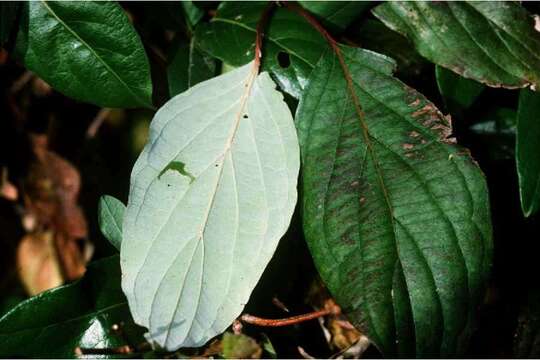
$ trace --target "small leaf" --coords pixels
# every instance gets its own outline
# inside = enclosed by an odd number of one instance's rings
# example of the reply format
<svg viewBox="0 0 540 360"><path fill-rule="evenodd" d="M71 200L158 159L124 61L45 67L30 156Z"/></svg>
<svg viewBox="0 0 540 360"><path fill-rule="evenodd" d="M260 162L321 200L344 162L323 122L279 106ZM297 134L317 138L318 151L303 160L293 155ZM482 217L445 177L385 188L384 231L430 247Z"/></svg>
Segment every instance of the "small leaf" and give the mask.
<svg viewBox="0 0 540 360"><path fill-rule="evenodd" d="M142 341L141 329L132 323L127 304L120 288L120 269L118 263L118 255L91 263L82 279L74 283L53 289L31 298L19 304L0 319L0 358L36 358L40 357L55 358L74 358L76 347L91 348L107 348L125 345L126 340L111 328L116 324L122 326L121 332L137 345Z"/></svg>
<svg viewBox="0 0 540 360"><path fill-rule="evenodd" d="M216 73L216 61L212 58L201 51L196 44L196 38L192 37L188 44L180 44L174 51L171 62L167 69L170 96L172 97L203 81L212 78Z"/></svg>
<svg viewBox="0 0 540 360"><path fill-rule="evenodd" d="M540 119L539 115L540 111L540 94L524 89L520 93L517 117L516 148L516 159L522 208L524 215L528 217L538 211L540 207Z"/></svg>
<svg viewBox="0 0 540 360"><path fill-rule="evenodd" d="M194 1L185 0L180 2L181 5L184 13L187 19L188 24L192 28L196 25L197 25L204 15L204 11L195 5Z"/></svg>
<svg viewBox="0 0 540 360"><path fill-rule="evenodd" d="M343 30L365 11L371 7L374 3L367 1L298 1L305 8L322 19L325 24L338 29Z"/></svg>
<svg viewBox="0 0 540 360"><path fill-rule="evenodd" d="M233 334L229 332L226 332L223 337L222 341L223 351L223 358L228 359L256 359L261 358L262 350L259 344L252 338L246 335L242 334Z"/></svg>
<svg viewBox="0 0 540 360"><path fill-rule="evenodd" d="M100 198L98 206L98 220L100 229L102 233L117 250L120 250L122 239L122 223L126 206L119 200L109 195L105 195Z"/></svg>
<svg viewBox="0 0 540 360"><path fill-rule="evenodd" d="M149 141L133 168L129 199L124 221L121 260L123 275L122 285L136 322L150 329L148 337L162 347L172 351L182 347L198 347L225 330L241 312L289 224L296 202L296 185L299 168L299 149L292 116L268 73L253 74L253 62L218 77L202 82L170 100L156 114L151 124Z"/></svg>
<svg viewBox="0 0 540 360"><path fill-rule="evenodd" d="M454 144L449 121L425 97L392 76L395 63L386 57L369 51L342 47L343 55L350 74L350 84L346 79L337 57L332 52L325 55L313 71L296 115L303 162L303 208L304 232L316 265L325 283L350 320L366 334L386 356L452 356L461 352L466 343L490 268L492 249L488 194L484 177L466 150ZM364 114L360 116L354 101L359 102Z"/></svg>
<svg viewBox="0 0 540 360"><path fill-rule="evenodd" d="M148 60L141 42L122 9L116 2L103 2L45 1L31 1L25 4L20 30L17 37L16 52L27 68L34 72L57 90L74 99L95 104L104 107L152 107L152 87Z"/></svg>
<svg viewBox="0 0 540 360"><path fill-rule="evenodd" d="M478 82L464 78L440 66L436 66L435 70L437 83L440 92L448 106L451 108L457 107L463 109L470 107L478 97L484 89L484 85Z"/></svg>
<svg viewBox="0 0 540 360"><path fill-rule="evenodd" d="M312 69L326 48L326 44L317 31L303 19L293 12L279 8L274 11L265 32L265 40L263 62L263 69L270 71L282 89L296 98L300 96ZM251 61L254 57L255 35L256 27L262 12L266 6L267 2L221 2L216 15L209 24L201 23L196 30L196 36L202 49L211 55L233 66L241 66Z"/></svg>
<svg viewBox="0 0 540 360"><path fill-rule="evenodd" d="M415 45L420 54L437 64L453 71L462 76L496 87L516 88L531 85L535 87L540 86L540 33L535 27L535 19L517 2L495 1L431 2L421 1L415 2L395 1L381 4L373 10L374 15L391 28L407 36Z"/></svg>

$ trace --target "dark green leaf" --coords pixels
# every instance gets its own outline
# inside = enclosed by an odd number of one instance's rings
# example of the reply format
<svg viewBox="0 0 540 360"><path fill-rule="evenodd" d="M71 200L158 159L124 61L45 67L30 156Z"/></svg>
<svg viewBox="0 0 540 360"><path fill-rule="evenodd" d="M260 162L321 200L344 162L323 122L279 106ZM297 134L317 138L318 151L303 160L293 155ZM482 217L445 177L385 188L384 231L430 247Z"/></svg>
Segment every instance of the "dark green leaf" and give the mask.
<svg viewBox="0 0 540 360"><path fill-rule="evenodd" d="M17 38L16 51L28 69L34 72L59 91L72 98L106 107L134 107L141 106L152 107L151 100L152 87L148 60L140 40L120 6L115 2L77 2L33 1L26 3L20 30Z"/></svg>
<svg viewBox="0 0 540 360"><path fill-rule="evenodd" d="M517 2L492 1L462 2L409 2L397 1L383 4L374 9L373 13L389 27L407 36L415 45L420 54L438 65L445 67L465 77L470 78L494 87L516 88L531 85L535 87L540 84L540 33L535 27L535 19Z"/></svg>
<svg viewBox="0 0 540 360"><path fill-rule="evenodd" d="M360 49L343 48L344 57L351 74L354 90L365 114L364 120L355 112L354 101L337 58L331 52L322 58L314 70L301 100L296 116L303 160L303 208L304 230L313 258L324 281L352 322L364 331L384 354L390 356L450 356L460 353L465 345L490 267L492 248L488 195L484 177L466 150L453 143L449 121L425 97L392 76L394 62L384 56Z"/></svg>
<svg viewBox="0 0 540 360"><path fill-rule="evenodd" d="M74 357L75 347L92 348L105 348L126 345L122 336L112 330L112 325L122 323L122 333L136 344L142 341L140 329L133 324L126 301L120 287L120 268L118 255L91 263L84 277L75 283L50 290L22 302L0 319L0 357L22 357L26 358L39 357L68 358Z"/></svg>
<svg viewBox="0 0 540 360"><path fill-rule="evenodd" d="M167 68L170 97L172 97L183 92L194 85L215 76L216 72L216 61L197 48L195 37L193 37L188 44L181 44L174 50L171 63Z"/></svg>
<svg viewBox="0 0 540 360"><path fill-rule="evenodd" d="M124 214L126 207L120 200L108 195L105 195L100 198L98 206L98 221L100 229L103 234L117 250L120 250L122 238L122 225Z"/></svg>
<svg viewBox="0 0 540 360"><path fill-rule="evenodd" d="M275 11L267 28L263 53L263 69L269 70L274 76L281 88L296 98L300 96L313 67L326 48L326 43L319 33L296 13L280 8ZM255 30L261 14L266 6L266 2L223 2L220 6L216 15L209 24L200 24L196 31L196 35L200 42L201 48L213 56L233 66L239 66L254 60Z"/></svg>
<svg viewBox="0 0 540 360"><path fill-rule="evenodd" d="M373 3L368 1L299 1L302 7L308 10L322 19L324 24L328 26L343 30L365 11L373 5Z"/></svg>
<svg viewBox="0 0 540 360"><path fill-rule="evenodd" d="M456 107L461 108L467 108L471 106L484 89L484 85L478 82L460 76L440 66L436 66L436 77L438 88L446 103L451 109Z"/></svg>
<svg viewBox="0 0 540 360"><path fill-rule="evenodd" d="M4 43L8 41L16 19L18 10L20 5L18 2L5 1L0 3L0 47L4 45Z"/></svg>
<svg viewBox="0 0 540 360"><path fill-rule="evenodd" d="M375 51L393 58L397 63L397 73L407 76L412 77L418 76L425 65L427 61L417 53L414 47L407 38L387 28L384 24L377 20L368 19L360 26L356 27L352 27L351 32L349 36L359 44L362 48Z"/></svg>
<svg viewBox="0 0 540 360"><path fill-rule="evenodd" d="M187 21L190 26L190 27L194 27L201 20L204 15L204 11L196 6L194 2L195 1L191 1L185 0L180 2L184 13L188 21Z"/></svg>
<svg viewBox="0 0 540 360"><path fill-rule="evenodd" d="M519 179L519 183L522 209L525 216L529 216L537 211L540 207L540 105L540 94L524 89L520 94L517 118L516 147L516 160Z"/></svg>

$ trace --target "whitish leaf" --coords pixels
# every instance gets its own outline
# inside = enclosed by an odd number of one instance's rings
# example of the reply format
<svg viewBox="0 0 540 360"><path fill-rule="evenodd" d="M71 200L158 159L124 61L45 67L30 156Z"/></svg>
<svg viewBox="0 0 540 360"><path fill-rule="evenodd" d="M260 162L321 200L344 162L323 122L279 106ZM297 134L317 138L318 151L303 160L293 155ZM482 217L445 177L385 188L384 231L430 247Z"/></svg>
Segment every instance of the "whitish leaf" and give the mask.
<svg viewBox="0 0 540 360"><path fill-rule="evenodd" d="M449 121L425 97L392 76L394 62L384 56L360 49L343 48L343 55L351 76L349 84L337 58L332 52L323 57L313 71L297 112L297 121L303 161L303 208L304 231L315 262L324 281L352 322L363 330L384 354L390 356L449 356L459 353L467 341L491 262L491 233L487 187L484 178L467 151L454 144ZM364 115L360 116L355 106L356 100L361 105Z"/></svg>
<svg viewBox="0 0 540 360"><path fill-rule="evenodd" d="M123 226L124 235L121 249L122 285L136 322L148 328L150 339L169 350L202 345L214 336L224 331L241 312L266 265L272 256L279 240L288 227L297 198L296 186L299 167L299 150L292 117L281 95L267 73L253 74L252 63L201 83L172 99L158 111L151 125L149 141L133 168L129 199Z"/></svg>
<svg viewBox="0 0 540 360"><path fill-rule="evenodd" d="M540 33L533 17L518 2L502 1L450 1L446 2L424 1L413 2L401 1L392 1L378 6L373 10L374 15L392 29L405 35L413 42L420 54L438 65L445 67L465 77L470 78L494 87L504 87L513 88L531 85L537 87L540 83Z"/></svg>
<svg viewBox="0 0 540 360"><path fill-rule="evenodd" d="M540 120L539 116L540 106L540 94L524 89L520 93L517 117L516 148L516 160L518 173L522 210L526 217L538 211L540 207Z"/></svg>
<svg viewBox="0 0 540 360"><path fill-rule="evenodd" d="M110 242L114 246L119 250L121 245L122 237L122 223L126 206L119 200L109 195L101 196L98 206L98 220L100 229L103 234Z"/></svg>

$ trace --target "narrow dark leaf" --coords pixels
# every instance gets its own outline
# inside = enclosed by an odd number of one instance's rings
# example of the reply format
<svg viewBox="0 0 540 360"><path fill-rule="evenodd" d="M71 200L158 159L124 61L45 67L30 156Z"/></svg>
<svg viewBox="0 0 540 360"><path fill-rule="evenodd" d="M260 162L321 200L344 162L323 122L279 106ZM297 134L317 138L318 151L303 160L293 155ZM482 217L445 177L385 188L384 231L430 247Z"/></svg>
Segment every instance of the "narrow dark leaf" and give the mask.
<svg viewBox="0 0 540 360"><path fill-rule="evenodd" d="M273 75L282 89L293 96L298 98L306 84L308 76L326 48L326 44L317 32L304 20L297 15L285 9L279 8L274 13L268 25L265 35L263 62L263 70L269 70ZM209 24L202 23L197 27L196 34L200 42L201 48L213 56L233 66L240 66L251 61L254 56L255 29L261 14L266 6L267 2L223 2L219 7L216 15Z"/></svg>
<svg viewBox="0 0 540 360"><path fill-rule="evenodd" d="M197 25L204 15L204 11L195 5L194 1L185 0L180 2L181 5L186 18L189 25L192 29L195 25Z"/></svg>
<svg viewBox="0 0 540 360"><path fill-rule="evenodd" d="M350 31L347 36L350 37L359 44L362 48L375 51L393 58L397 63L397 73L406 77L417 77L428 62L423 57L418 54L413 45L409 40L400 34L387 28L383 23L375 19L367 19L358 27L351 27Z"/></svg>
<svg viewBox="0 0 540 360"><path fill-rule="evenodd" d="M516 159L519 182L522 209L525 216L529 216L538 211L540 207L540 105L540 94L524 89L520 94L517 118L516 147Z"/></svg>
<svg viewBox="0 0 540 360"><path fill-rule="evenodd" d="M457 108L465 109L471 106L484 89L484 85L478 82L460 76L440 66L436 66L435 70L437 83L440 92L450 109Z"/></svg>
<svg viewBox="0 0 540 360"><path fill-rule="evenodd" d="M0 357L13 357L34 358L38 357L69 358L75 357L75 347L92 348L106 348L126 345L126 340L111 328L114 324L122 325L121 330L125 337L136 344L143 341L140 328L133 324L127 304L120 287L120 268L118 255L91 263L84 277L75 283L50 290L22 302L0 319Z"/></svg>
<svg viewBox="0 0 540 360"><path fill-rule="evenodd" d="M172 97L203 81L215 76L216 72L216 62L214 59L203 52L197 47L195 37L192 37L188 44L184 43L180 45L173 50L172 60L167 69L170 97Z"/></svg>
<svg viewBox="0 0 540 360"><path fill-rule="evenodd" d="M407 36L415 45L420 54L428 59L465 77L470 78L494 87L516 88L531 85L536 88L540 83L540 33L533 17L517 2L494 1L448 2L422 1L414 2L397 1L381 4L372 12L389 27Z"/></svg>
<svg viewBox="0 0 540 360"><path fill-rule="evenodd" d="M17 37L16 52L28 69L34 72L57 90L74 99L106 107L152 107L151 93L152 87L148 60L144 51L141 41L121 8L116 2L72 1L63 2L49 1L33 1L25 4L21 26Z"/></svg>
<svg viewBox="0 0 540 360"><path fill-rule="evenodd" d="M296 115L303 160L303 208L304 230L312 254L321 276L351 321L365 332L386 356L453 356L460 353L466 344L490 266L492 249L488 195L484 177L466 150L454 144L449 119L441 114L425 97L392 76L395 63L384 56L360 49L343 48L343 54L352 78L354 91L366 115L362 117L355 111L354 100L338 60L332 52L324 56L313 71Z"/></svg>

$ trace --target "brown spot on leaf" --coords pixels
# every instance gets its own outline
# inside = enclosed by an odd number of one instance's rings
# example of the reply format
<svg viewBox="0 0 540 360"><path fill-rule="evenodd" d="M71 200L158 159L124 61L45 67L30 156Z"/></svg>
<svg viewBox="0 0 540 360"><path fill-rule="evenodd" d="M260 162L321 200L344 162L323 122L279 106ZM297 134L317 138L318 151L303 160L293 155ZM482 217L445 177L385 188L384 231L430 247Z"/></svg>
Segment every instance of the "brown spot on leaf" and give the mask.
<svg viewBox="0 0 540 360"><path fill-rule="evenodd" d="M414 148L414 144L406 143L402 145L403 149L406 150L412 150Z"/></svg>
<svg viewBox="0 0 540 360"><path fill-rule="evenodd" d="M411 107L415 107L419 105L421 101L419 100L421 99L417 99L415 100L408 105Z"/></svg>

